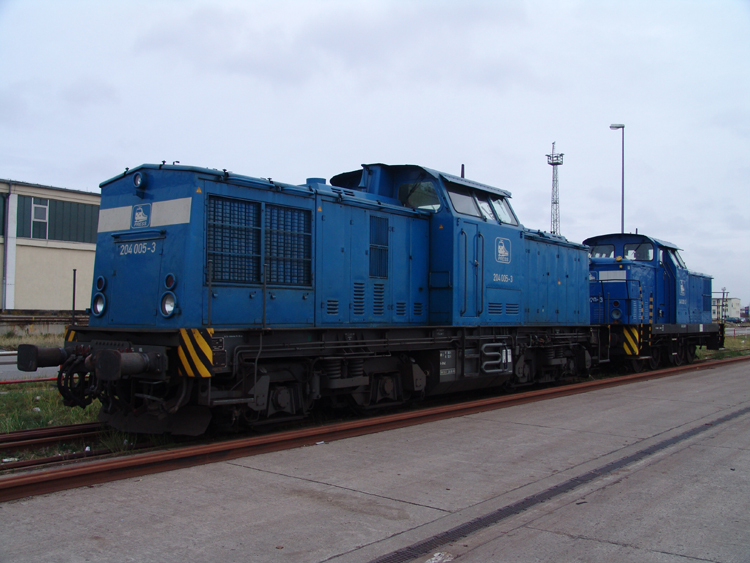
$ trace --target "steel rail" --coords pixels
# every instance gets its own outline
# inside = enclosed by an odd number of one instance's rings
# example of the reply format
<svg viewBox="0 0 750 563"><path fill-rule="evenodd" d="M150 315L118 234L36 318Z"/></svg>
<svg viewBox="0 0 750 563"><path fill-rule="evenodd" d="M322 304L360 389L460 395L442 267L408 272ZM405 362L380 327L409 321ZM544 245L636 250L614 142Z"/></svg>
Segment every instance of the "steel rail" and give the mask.
<svg viewBox="0 0 750 563"><path fill-rule="evenodd" d="M689 372L706 370L737 362L750 360L750 357L737 357L724 360L680 366L652 372L648 372L484 399L365 419L333 424L321 427L281 432L269 435L252 437L99 461L0 478L0 502L117 480L255 455L379 432L543 400L583 393L590 391Z"/></svg>
<svg viewBox="0 0 750 563"><path fill-rule="evenodd" d="M96 422L92 423L87 423L67 425L56 426L17 431L0 434L0 445L11 443L16 443L20 441L31 440L52 437L63 436L78 433L85 433L103 429L103 424Z"/></svg>

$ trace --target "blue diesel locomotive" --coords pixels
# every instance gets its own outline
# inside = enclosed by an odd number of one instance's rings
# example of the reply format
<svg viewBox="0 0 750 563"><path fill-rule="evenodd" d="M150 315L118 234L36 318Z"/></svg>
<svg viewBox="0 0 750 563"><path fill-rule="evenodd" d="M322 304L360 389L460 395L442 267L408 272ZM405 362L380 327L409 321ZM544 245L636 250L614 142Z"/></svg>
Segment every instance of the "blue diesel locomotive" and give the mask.
<svg viewBox="0 0 750 563"><path fill-rule="evenodd" d="M18 368L33 372L38 366L61 365L57 384L66 404L84 406L96 398L102 402L100 418L121 430L201 434L212 420L230 426L304 417L318 400L370 410L425 396L504 385L518 386L586 375L594 363L622 359L642 366L645 357L691 358L695 345L719 346L717 325L705 324L700 337L687 337L660 328L688 321L643 313L646 294L667 309L676 304L662 294L685 279L692 292L693 283L679 263L655 261L676 256L672 245L651 239L652 261L642 263L630 257L628 244L645 239L636 235L590 238L594 252L589 270L589 247L522 226L511 208L506 191L418 166L373 164L326 180L312 177L300 186L210 169L165 164L139 166L103 183L89 325L69 327L64 349L21 347ZM626 327L639 326L636 353L625 353ZM654 283L660 271L669 271L677 284ZM697 290L710 296L710 278Z"/></svg>
<svg viewBox="0 0 750 563"><path fill-rule="evenodd" d="M639 234L613 234L593 237L583 242L590 247L590 274L591 320L593 324L607 327L610 356L617 361L629 361L637 373L647 366L654 370L663 362L679 366L694 361L697 346L707 346L716 350L723 342L723 325L712 324L711 307L712 284L709 276L689 271L674 244Z"/></svg>

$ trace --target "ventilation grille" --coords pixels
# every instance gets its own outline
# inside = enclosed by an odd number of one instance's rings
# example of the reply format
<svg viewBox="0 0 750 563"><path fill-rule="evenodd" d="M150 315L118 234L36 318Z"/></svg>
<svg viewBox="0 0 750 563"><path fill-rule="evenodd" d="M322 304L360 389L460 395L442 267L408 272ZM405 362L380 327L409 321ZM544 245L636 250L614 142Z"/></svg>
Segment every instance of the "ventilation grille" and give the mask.
<svg viewBox="0 0 750 563"><path fill-rule="evenodd" d="M424 308L423 303L419 302L413 304L413 312L414 316L422 316L423 314Z"/></svg>
<svg viewBox="0 0 750 563"><path fill-rule="evenodd" d="M353 290L353 314L359 316L363 316L365 313L365 284L361 282L355 282Z"/></svg>
<svg viewBox="0 0 750 563"><path fill-rule="evenodd" d="M507 305L506 303L506 314L509 315L517 315L519 312L519 304L512 304L508 303Z"/></svg>
<svg viewBox="0 0 750 563"><path fill-rule="evenodd" d="M399 316L405 316L407 311L407 306L405 302L397 302L396 307L396 315Z"/></svg>
<svg viewBox="0 0 750 563"><path fill-rule="evenodd" d="M260 207L258 203L211 196L208 201L207 226L207 258L209 274L213 282L242 283L260 283L260 272L261 256Z"/></svg>
<svg viewBox="0 0 750 563"><path fill-rule="evenodd" d="M213 282L249 284L262 282L261 265L267 264L266 274L268 283L280 285L299 285L308 286L312 284L311 267L312 245L311 214L309 210L266 205L262 225L261 203L213 196L209 196L207 218L207 269ZM265 235L265 244L261 250L261 228Z"/></svg>
<svg viewBox="0 0 750 563"><path fill-rule="evenodd" d="M383 315L385 310L385 284L374 284L373 307L373 313L376 315Z"/></svg>
<svg viewBox="0 0 750 563"><path fill-rule="evenodd" d="M337 300L328 300L326 304L326 313L329 315L338 315L339 313L339 301Z"/></svg>
<svg viewBox="0 0 750 563"><path fill-rule="evenodd" d="M489 314L494 315L501 315L503 312L503 304L501 303L495 303L489 302L488 307Z"/></svg>
<svg viewBox="0 0 750 563"><path fill-rule="evenodd" d="M266 220L265 231L265 259L268 266L267 282L275 284L296 285L311 285L311 213L306 210L267 205L265 216Z"/></svg>
<svg viewBox="0 0 750 563"><path fill-rule="evenodd" d="M338 194L343 194L354 198L355 194L352 190L343 189L335 187L331 187L332 191Z"/></svg>

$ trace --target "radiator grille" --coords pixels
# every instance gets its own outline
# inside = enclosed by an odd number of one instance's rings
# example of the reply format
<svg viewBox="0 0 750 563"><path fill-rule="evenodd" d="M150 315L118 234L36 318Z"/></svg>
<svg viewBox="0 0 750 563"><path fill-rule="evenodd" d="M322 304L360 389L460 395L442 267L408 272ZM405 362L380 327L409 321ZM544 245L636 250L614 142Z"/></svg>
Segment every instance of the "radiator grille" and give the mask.
<svg viewBox="0 0 750 563"><path fill-rule="evenodd" d="M207 261L211 263L210 267L212 280L216 282L243 283L256 283L260 281L261 250L260 245L261 236L260 225L260 204L252 202L215 197L209 197L207 221Z"/></svg>
<svg viewBox="0 0 750 563"><path fill-rule="evenodd" d="M489 314L494 315L501 315L503 312L503 304L501 303L495 303L489 302L488 307Z"/></svg>
<svg viewBox="0 0 750 563"><path fill-rule="evenodd" d="M311 219L310 212L305 210L267 205L266 209L265 242L265 259L269 269L267 282L275 284L298 285L311 285Z"/></svg>
<svg viewBox="0 0 750 563"><path fill-rule="evenodd" d="M267 265L267 283L282 285L312 285L311 260L312 253L311 212L307 210L268 205L262 214L261 203L213 196L209 196L207 218L207 264L213 282L249 284L262 282L261 269L262 263ZM266 241L261 249L262 233Z"/></svg>
<svg viewBox="0 0 750 563"><path fill-rule="evenodd" d="M507 303L506 306L506 314L509 315L517 315L519 312L519 304L515 304Z"/></svg>

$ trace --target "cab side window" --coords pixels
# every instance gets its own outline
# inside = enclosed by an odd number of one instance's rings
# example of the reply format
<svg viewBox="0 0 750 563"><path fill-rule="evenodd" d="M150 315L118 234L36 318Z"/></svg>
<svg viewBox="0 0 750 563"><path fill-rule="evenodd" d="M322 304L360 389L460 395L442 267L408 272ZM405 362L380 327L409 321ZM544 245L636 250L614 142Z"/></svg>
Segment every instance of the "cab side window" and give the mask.
<svg viewBox="0 0 750 563"><path fill-rule="evenodd" d="M630 243L624 245L624 258L628 260L645 261L651 261L654 257L654 251L652 243Z"/></svg>

